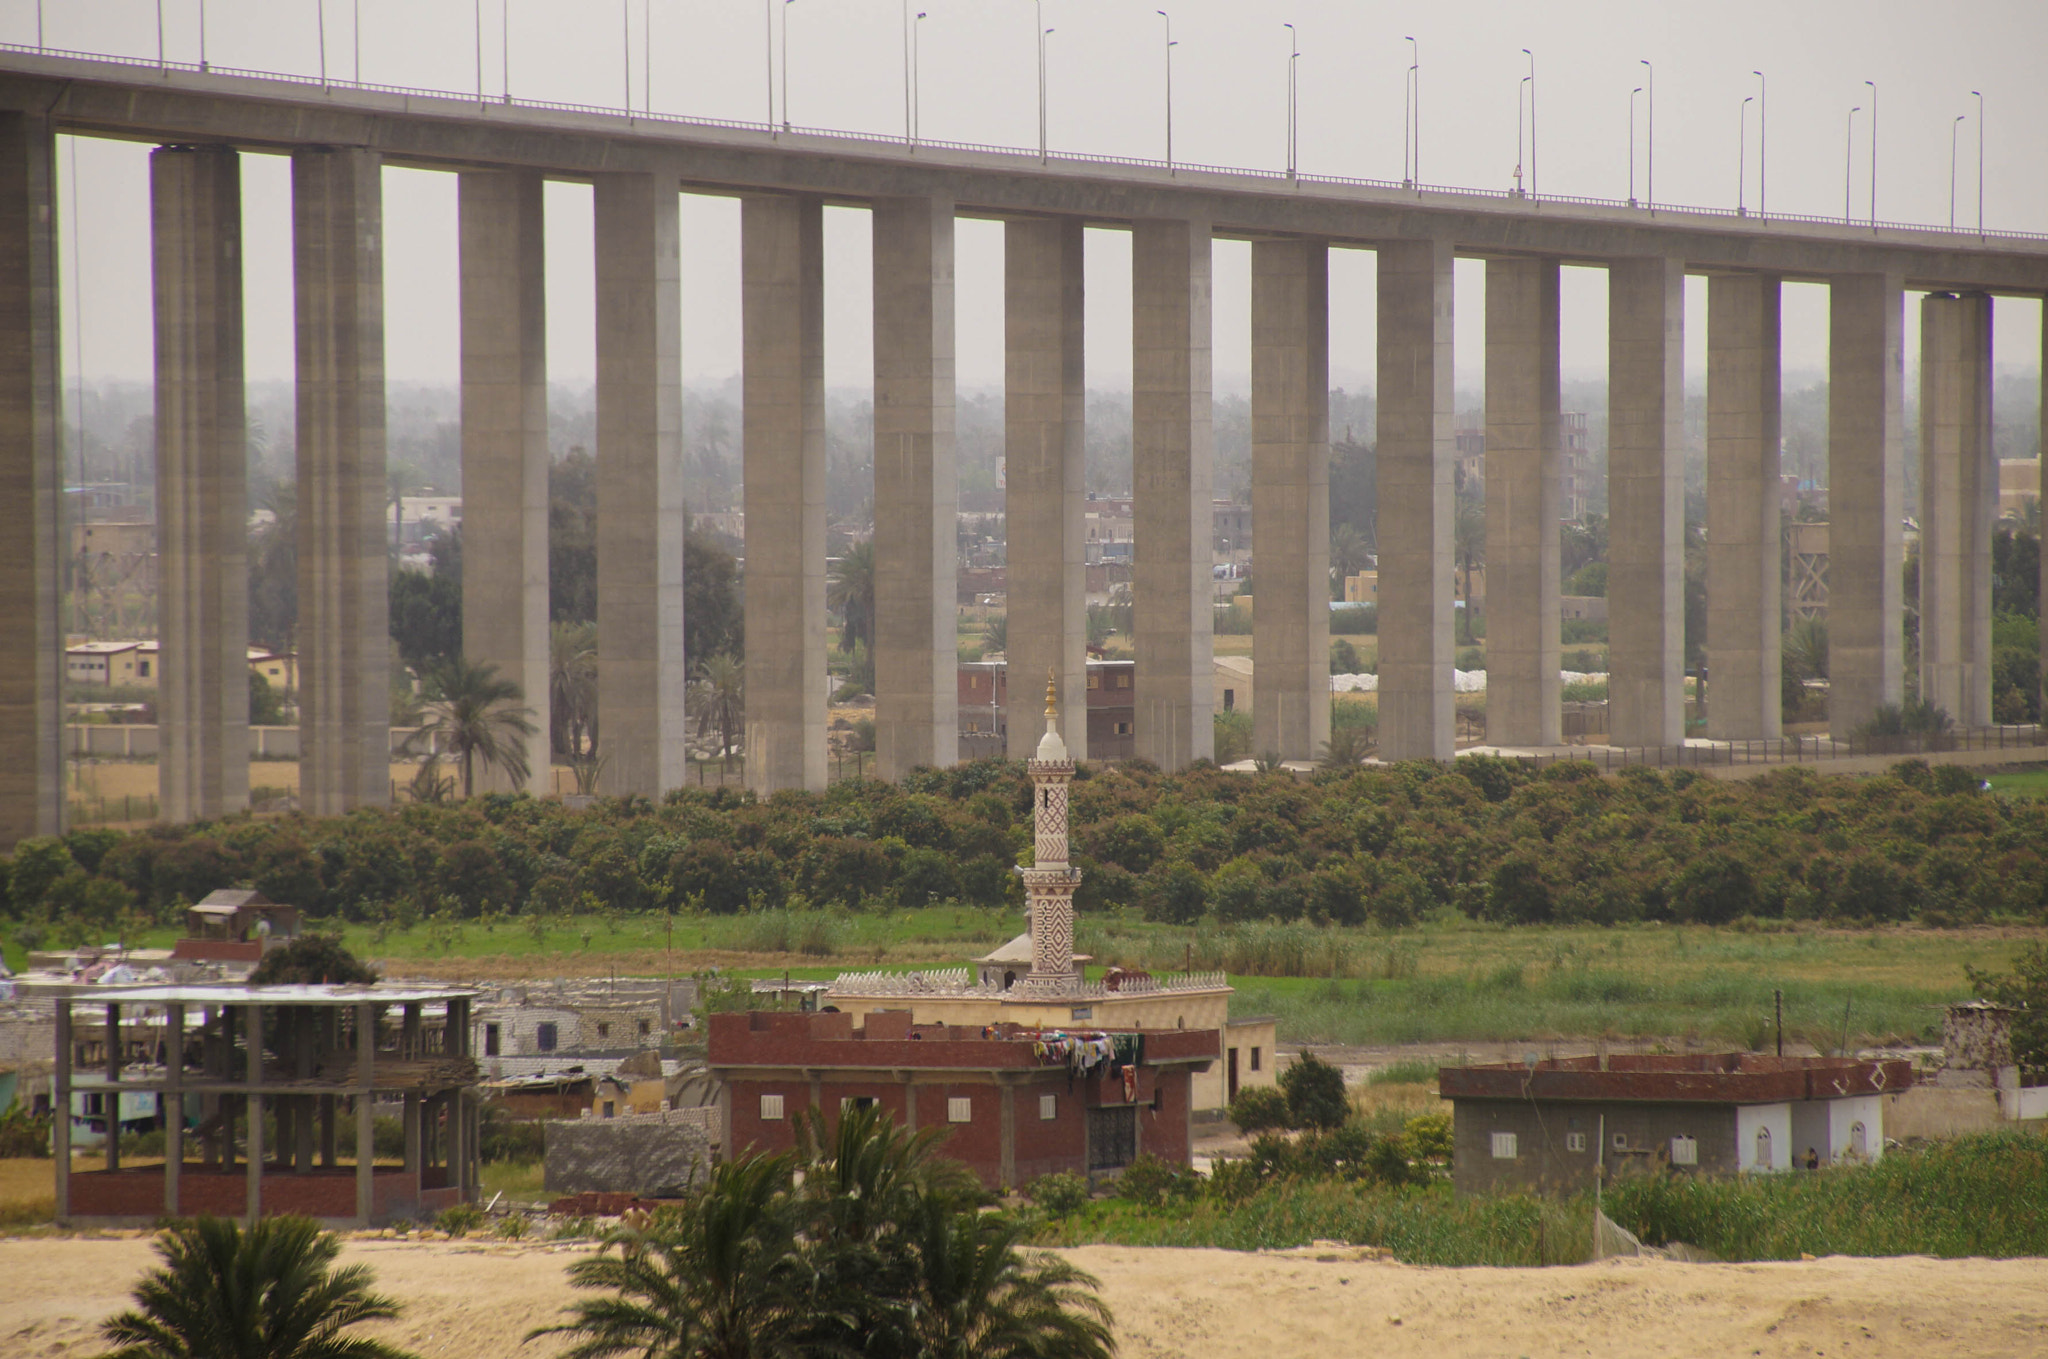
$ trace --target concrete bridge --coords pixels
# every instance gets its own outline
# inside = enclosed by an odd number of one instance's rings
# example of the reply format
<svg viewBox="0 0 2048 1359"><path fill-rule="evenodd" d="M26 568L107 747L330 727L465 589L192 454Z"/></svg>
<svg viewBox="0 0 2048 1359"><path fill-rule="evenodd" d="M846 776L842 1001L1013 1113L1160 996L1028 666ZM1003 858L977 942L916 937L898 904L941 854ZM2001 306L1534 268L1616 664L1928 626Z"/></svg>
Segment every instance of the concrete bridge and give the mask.
<svg viewBox="0 0 2048 1359"><path fill-rule="evenodd" d="M54 136L65 133L151 142L162 631L177 665L160 683L162 807L172 820L217 815L247 803L245 489L239 156L291 155L295 262L302 802L317 813L387 800L381 166L389 163L459 175L465 649L539 696L547 685L547 474L541 184L552 177L595 186L601 704L610 791L659 795L685 776L678 194L742 198L748 783L763 793L826 782L822 207L830 202L874 212L878 768L888 777L955 751L953 222L962 215L1004 221L1011 663L1084 688L1082 228L1123 228L1133 235L1136 751L1170 769L1211 754L1211 240L1251 241L1257 747L1309 759L1327 736L1328 251L1365 248L1377 254L1381 753L1393 759L1452 755L1453 260L1486 260L1490 742L1534 746L1559 742L1559 266L1610 271L1611 732L1617 745L1668 745L1683 739L1682 279L1709 276L1709 640L1716 676L1710 735L1755 740L1779 734L1779 297L1787 279L1830 286L1831 715L1844 731L1902 694L1903 336L1906 293L1922 293L1922 690L1966 726L1990 722L1990 553L1997 480L1991 437L1991 294L2048 296L2048 238L1497 193L892 140L0 48L0 844L59 829L63 811L59 335Z"/></svg>

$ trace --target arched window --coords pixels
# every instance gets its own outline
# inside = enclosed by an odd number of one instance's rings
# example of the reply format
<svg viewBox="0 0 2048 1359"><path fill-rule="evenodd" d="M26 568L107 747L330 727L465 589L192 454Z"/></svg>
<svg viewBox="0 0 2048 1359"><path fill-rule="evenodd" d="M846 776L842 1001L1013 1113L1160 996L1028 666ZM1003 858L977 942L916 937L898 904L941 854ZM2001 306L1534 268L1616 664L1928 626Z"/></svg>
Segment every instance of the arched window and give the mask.
<svg viewBox="0 0 2048 1359"><path fill-rule="evenodd" d="M1759 1127L1756 1133L1754 1165L1758 1169L1770 1169L1774 1166L1771 1133L1769 1127Z"/></svg>
<svg viewBox="0 0 2048 1359"><path fill-rule="evenodd" d="M1852 1124L1849 1135L1849 1149L1852 1154L1859 1157L1864 1157L1868 1155L1867 1135L1866 1125L1859 1121Z"/></svg>

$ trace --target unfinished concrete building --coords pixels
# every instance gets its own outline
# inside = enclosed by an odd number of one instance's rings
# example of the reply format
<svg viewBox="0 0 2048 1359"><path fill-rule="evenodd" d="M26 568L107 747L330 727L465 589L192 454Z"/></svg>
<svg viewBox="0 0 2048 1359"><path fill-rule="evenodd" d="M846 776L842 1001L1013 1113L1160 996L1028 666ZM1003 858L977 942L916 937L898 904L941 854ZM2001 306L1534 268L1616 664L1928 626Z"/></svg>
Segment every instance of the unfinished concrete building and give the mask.
<svg viewBox="0 0 2048 1359"><path fill-rule="evenodd" d="M467 1040L472 990L438 987L173 985L83 989L55 998L56 1105L72 1114L54 1121L58 1225L148 1225L163 1217L204 1213L253 1220L264 1214L303 1213L331 1226L368 1226L427 1217L477 1196L479 1135L477 1065ZM118 1135L105 1137L106 1168L83 1172L72 1169L73 1119L119 1108L121 1121L137 1101L155 1106L166 1141L161 1165L123 1166ZM404 1126L403 1155L380 1165L375 1158L374 1113L380 1101L396 1105ZM344 1159L338 1134L345 1118L354 1121L352 1154Z"/></svg>

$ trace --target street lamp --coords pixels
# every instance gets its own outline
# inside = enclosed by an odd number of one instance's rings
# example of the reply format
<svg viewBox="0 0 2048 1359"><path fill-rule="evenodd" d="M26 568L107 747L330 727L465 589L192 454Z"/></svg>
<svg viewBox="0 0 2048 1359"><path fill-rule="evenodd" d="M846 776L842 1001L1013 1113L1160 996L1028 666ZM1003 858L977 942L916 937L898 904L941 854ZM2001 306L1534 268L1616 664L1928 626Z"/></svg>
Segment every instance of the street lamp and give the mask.
<svg viewBox="0 0 2048 1359"><path fill-rule="evenodd" d="M1878 91L1874 81L1867 80L1863 83L1870 88L1871 131L1869 186L1870 212L1870 222L1874 229L1876 223L1875 196L1877 157L1878 107Z"/></svg>
<svg viewBox="0 0 2048 1359"><path fill-rule="evenodd" d="M501 98L504 103L509 105L511 101L509 85L509 0L501 0Z"/></svg>
<svg viewBox="0 0 2048 1359"><path fill-rule="evenodd" d="M1957 115L1952 123L1951 156L1950 215L1950 230L1955 229L1956 146L1959 124L1966 119L1966 115Z"/></svg>
<svg viewBox="0 0 2048 1359"><path fill-rule="evenodd" d="M1173 167L1173 149L1172 50L1177 45L1171 37L1171 17L1166 11L1159 9L1156 13L1165 21L1165 53L1166 161L1170 174Z"/></svg>
<svg viewBox="0 0 2048 1359"><path fill-rule="evenodd" d="M1762 71L1752 71L1760 81L1758 99L1759 109L1759 217L1767 217L1767 81Z"/></svg>
<svg viewBox="0 0 2048 1359"><path fill-rule="evenodd" d="M1981 238L1984 234L1984 156L1985 140L1984 97L1980 91L1972 91L1979 103L1979 158L1977 182L1978 200L1978 231Z"/></svg>
<svg viewBox="0 0 2048 1359"><path fill-rule="evenodd" d="M1047 96L1048 92L1047 69L1047 38L1054 29L1042 27L1042 4L1035 0L1035 12L1038 17L1038 83L1039 105L1039 133L1041 164L1047 163L1048 157L1047 144L1048 140Z"/></svg>
<svg viewBox="0 0 2048 1359"><path fill-rule="evenodd" d="M905 114L905 136L907 145L914 145L913 96L914 65L909 0L903 0L901 7L903 50L903 59Z"/></svg>
<svg viewBox="0 0 2048 1359"><path fill-rule="evenodd" d="M1635 115L1636 96L1644 92L1643 87L1634 87L1631 92L1629 104L1629 179L1628 206L1633 207L1638 205L1635 187L1636 148L1635 133L1636 120Z"/></svg>
<svg viewBox="0 0 2048 1359"><path fill-rule="evenodd" d="M1745 96L1741 102L1739 121L1738 183L1738 216L1746 216L1745 194L1746 190L1746 116L1748 103L1754 102L1754 96Z"/></svg>
<svg viewBox="0 0 2048 1359"><path fill-rule="evenodd" d="M1514 170L1515 190L1516 196L1523 196L1522 157L1524 131L1523 110L1523 96L1533 77L1523 76L1518 86L1518 116L1516 161Z"/></svg>
<svg viewBox="0 0 2048 1359"><path fill-rule="evenodd" d="M166 70L164 27L162 7L162 0L156 0L156 18L158 51L160 72ZM323 61L323 86L324 84L324 65ZM324 49L324 30L323 32L323 51Z"/></svg>
<svg viewBox="0 0 2048 1359"><path fill-rule="evenodd" d="M921 75L919 70L921 38L921 23L927 16L928 12L918 11L912 26L912 58L914 99L913 104L913 145L921 138Z"/></svg>
<svg viewBox="0 0 2048 1359"><path fill-rule="evenodd" d="M764 27L766 60L765 65L768 100L767 125L773 136L775 131L774 33L774 0L764 0Z"/></svg>
<svg viewBox="0 0 2048 1359"><path fill-rule="evenodd" d="M319 30L319 43L320 82L324 93L327 87L324 0L319 0L316 4L316 19ZM159 35L160 63L162 58L162 35L161 0L157 2Z"/></svg>
<svg viewBox="0 0 2048 1359"><path fill-rule="evenodd" d="M622 73L623 77L624 109L630 120L633 109L630 75L630 0L621 0L622 38ZM479 94L481 97L481 39L479 26L478 41L478 76Z"/></svg>
<svg viewBox="0 0 2048 1359"><path fill-rule="evenodd" d="M781 54L782 118L783 130L788 131L791 127L788 106L788 90L787 45L789 17L788 8L796 0L783 0L783 15L781 33Z"/></svg>
<svg viewBox="0 0 2048 1359"><path fill-rule="evenodd" d="M642 0L643 8L643 111L652 114L651 96L651 16L653 0Z"/></svg>
<svg viewBox="0 0 2048 1359"><path fill-rule="evenodd" d="M1289 179L1295 179L1298 175L1296 127L1297 114L1296 91L1296 76L1299 53L1298 44L1298 31L1293 23L1284 23L1283 27L1289 31L1291 48L1287 72L1287 163Z"/></svg>
<svg viewBox="0 0 2048 1359"><path fill-rule="evenodd" d="M1523 54L1529 57L1529 73L1527 79L1529 86L1529 166L1528 187L1531 194L1537 193L1537 149L1536 78L1534 58L1531 49L1523 48Z"/></svg>
<svg viewBox="0 0 2048 1359"><path fill-rule="evenodd" d="M198 8L199 26L199 67L202 74L208 70L206 35L206 9L205 0L199 0ZM41 9L39 0L38 7L39 29L39 48L40 46L40 21Z"/></svg>
<svg viewBox="0 0 2048 1359"><path fill-rule="evenodd" d="M1420 181L1419 153L1420 149L1420 83L1419 44L1412 35L1405 39L1411 43L1410 94L1413 115L1412 124L1413 175L1412 182L1419 187ZM1404 147L1404 165L1407 158L1407 149Z"/></svg>
<svg viewBox="0 0 2048 1359"><path fill-rule="evenodd" d="M1846 225L1851 219L1851 202L1853 167L1853 122L1855 113L1862 111L1861 106L1855 106L1848 112L1845 146L1845 202L1844 219Z"/></svg>
<svg viewBox="0 0 2048 1359"><path fill-rule="evenodd" d="M1646 131L1647 154L1646 159L1646 189L1645 200L1648 205L1654 206L1654 68L1648 59L1639 59L1648 72L1646 79L1646 102L1647 108Z"/></svg>

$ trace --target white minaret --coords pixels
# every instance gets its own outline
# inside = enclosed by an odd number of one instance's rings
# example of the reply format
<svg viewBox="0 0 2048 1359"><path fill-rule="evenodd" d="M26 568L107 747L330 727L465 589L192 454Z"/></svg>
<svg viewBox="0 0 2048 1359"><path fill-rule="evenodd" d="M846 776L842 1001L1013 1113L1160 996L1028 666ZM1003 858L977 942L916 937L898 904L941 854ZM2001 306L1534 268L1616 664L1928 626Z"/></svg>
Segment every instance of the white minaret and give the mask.
<svg viewBox="0 0 2048 1359"><path fill-rule="evenodd" d="M1076 769L1058 729L1056 677L1048 671L1046 731L1027 767L1034 786L1034 866L1022 872L1029 900L1032 969L1018 986L1029 993L1062 994L1077 988L1081 979L1074 962L1074 894L1081 877L1068 861L1068 787Z"/></svg>

